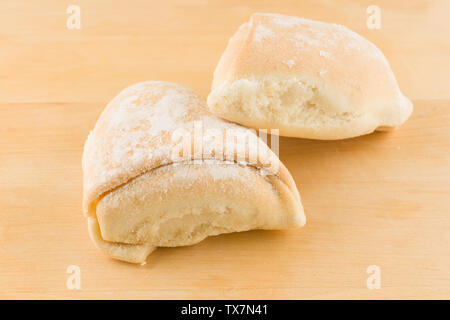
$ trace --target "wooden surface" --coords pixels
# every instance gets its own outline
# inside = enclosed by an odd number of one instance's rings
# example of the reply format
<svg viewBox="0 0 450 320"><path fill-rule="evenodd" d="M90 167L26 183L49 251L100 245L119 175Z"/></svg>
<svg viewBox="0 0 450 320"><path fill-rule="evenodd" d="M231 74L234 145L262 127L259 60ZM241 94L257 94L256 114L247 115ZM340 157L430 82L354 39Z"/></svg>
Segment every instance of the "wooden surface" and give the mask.
<svg viewBox="0 0 450 320"><path fill-rule="evenodd" d="M101 0L45 1L1 0L0 8L0 298L182 298L289 298L450 298L450 46L450 1L316 1L171 1L111 1ZM88 237L85 219L81 213L81 153L86 137L106 103L124 87L139 81L154 79L174 81L207 95L215 65L230 36L255 11L283 13L344 24L372 41L381 48L389 60L404 93L413 100L416 109L409 121L396 132L375 134L343 141L314 141L281 138L280 156L293 175L300 190L308 221L304 229L281 232L257 231L213 237L191 247L158 250L152 254L148 264L142 267L111 260L95 249ZM374 3L381 7L382 23L380 30L368 30L366 8ZM66 8L70 3L81 6L81 30L68 30ZM369 290L366 286L368 265L378 265L381 271L381 289ZM67 290L68 265L78 265L81 270L81 290Z"/></svg>

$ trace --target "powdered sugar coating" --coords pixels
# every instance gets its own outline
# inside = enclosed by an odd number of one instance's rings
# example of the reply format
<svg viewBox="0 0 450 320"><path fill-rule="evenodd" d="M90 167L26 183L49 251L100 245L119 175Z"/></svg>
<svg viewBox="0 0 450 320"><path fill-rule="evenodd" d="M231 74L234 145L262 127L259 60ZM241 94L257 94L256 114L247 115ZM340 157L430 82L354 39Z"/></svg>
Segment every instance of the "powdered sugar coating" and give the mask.
<svg viewBox="0 0 450 320"><path fill-rule="evenodd" d="M310 50L311 45L320 49L320 56L330 58L329 51L333 51L335 48L342 47L347 54L355 54L353 53L367 50L369 58L381 60L387 65L387 61L382 53L375 45L358 34L339 24L329 23L301 18L270 13L258 13L252 16L251 23L255 27L254 41L260 42L265 39L272 39L275 41L287 41L292 43L300 50ZM293 56L288 59L296 62L301 53L297 56ZM283 39L280 38L279 29L282 29L282 35Z"/></svg>
<svg viewBox="0 0 450 320"><path fill-rule="evenodd" d="M291 68L295 65L295 61L291 59L288 60L283 61L283 63L289 67L290 68Z"/></svg>
<svg viewBox="0 0 450 320"><path fill-rule="evenodd" d="M270 38L274 37L274 32L270 29L264 26L260 25L258 25L255 29L255 34L254 32L253 40L257 42L261 42L263 39Z"/></svg>
<svg viewBox="0 0 450 320"><path fill-rule="evenodd" d="M329 52L322 50L320 50L319 53L320 56L323 57L327 58L331 58L331 54Z"/></svg>

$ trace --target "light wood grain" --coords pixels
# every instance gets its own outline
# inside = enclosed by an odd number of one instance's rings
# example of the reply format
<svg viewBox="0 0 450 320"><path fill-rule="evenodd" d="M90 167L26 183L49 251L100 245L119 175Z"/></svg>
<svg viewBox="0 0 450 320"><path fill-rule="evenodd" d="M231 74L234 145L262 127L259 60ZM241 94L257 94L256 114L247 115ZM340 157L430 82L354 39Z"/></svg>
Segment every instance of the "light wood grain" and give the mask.
<svg viewBox="0 0 450 320"><path fill-rule="evenodd" d="M450 92L448 82L450 72L449 1L375 1L382 9L382 30L367 30L365 10L373 1L137 1L72 1L82 8L82 30L66 30L66 7L72 2L7 0L0 3L0 298L153 298L267 298L450 298ZM137 81L156 79L174 81L207 95L215 65L231 34L254 11L276 12L341 23L369 38L385 52L405 94L414 100L415 110L410 120L399 130L340 141L317 141L281 138L280 157L293 175L300 190L308 221L304 229L279 232L257 231L213 237L190 247L157 250L143 267L111 260L95 249L88 237L85 218L81 215L81 153L86 137L106 103L122 88ZM81 269L81 290L71 291L66 288L66 267L77 264ZM369 290L366 286L368 265L379 265L382 273L381 290Z"/></svg>

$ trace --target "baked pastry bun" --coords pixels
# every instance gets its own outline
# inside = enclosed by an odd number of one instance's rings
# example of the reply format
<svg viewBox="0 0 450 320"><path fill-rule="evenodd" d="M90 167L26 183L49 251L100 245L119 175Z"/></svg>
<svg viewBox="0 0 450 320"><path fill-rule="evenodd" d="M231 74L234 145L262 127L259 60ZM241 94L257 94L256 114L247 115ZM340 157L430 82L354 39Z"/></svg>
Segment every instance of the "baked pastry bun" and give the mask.
<svg viewBox="0 0 450 320"><path fill-rule="evenodd" d="M384 55L374 44L344 26L275 14L265 14L257 13L252 15L250 21L242 25L230 40L215 70L212 89L207 101L210 110L221 117L254 128L277 128L282 136L318 139L344 139L370 133L376 130L387 130L401 125L410 115L413 109L412 104L400 91L395 77Z"/></svg>
<svg viewBox="0 0 450 320"><path fill-rule="evenodd" d="M85 144L82 162L83 170L83 209L88 218L89 233L95 245L114 258L135 263L143 263L151 252L158 247L170 247L196 244L208 236L253 229L279 229L302 226L305 219L298 191L290 174L277 157L257 135L254 131L220 119L210 114L204 101L192 91L174 83L150 81L137 84L125 89L111 101L101 115Z"/></svg>

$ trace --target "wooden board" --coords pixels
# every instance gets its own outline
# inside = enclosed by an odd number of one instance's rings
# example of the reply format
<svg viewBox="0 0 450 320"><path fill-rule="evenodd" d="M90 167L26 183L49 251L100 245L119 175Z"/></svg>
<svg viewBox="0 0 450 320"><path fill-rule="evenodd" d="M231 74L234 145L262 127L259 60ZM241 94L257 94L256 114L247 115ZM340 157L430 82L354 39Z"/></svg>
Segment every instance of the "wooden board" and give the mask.
<svg viewBox="0 0 450 320"><path fill-rule="evenodd" d="M0 298L135 298L139 299L192 298L228 299L232 298L289 299L314 298L450 298L450 92L448 78L450 71L450 38L449 1L376 1L381 9L381 30L368 30L366 9L373 1L180 1L139 1L73 0L81 9L81 30L68 30L66 25L68 1L48 1L2 0L0 7ZM281 138L280 157L291 172L300 190L308 221L303 229L281 232L257 231L213 237L191 247L159 249L152 254L148 264L141 267L108 259L95 248L88 238L85 218L81 215L81 157L84 141L106 103L122 88L138 81L157 79L178 82L207 96L215 65L230 36L255 11L283 13L344 24L373 41L386 54L405 94L414 101L415 110L410 120L399 130L340 141L317 141ZM66 285L68 265L80 266L81 290L69 290ZM366 285L369 265L380 266L382 288L369 290Z"/></svg>

